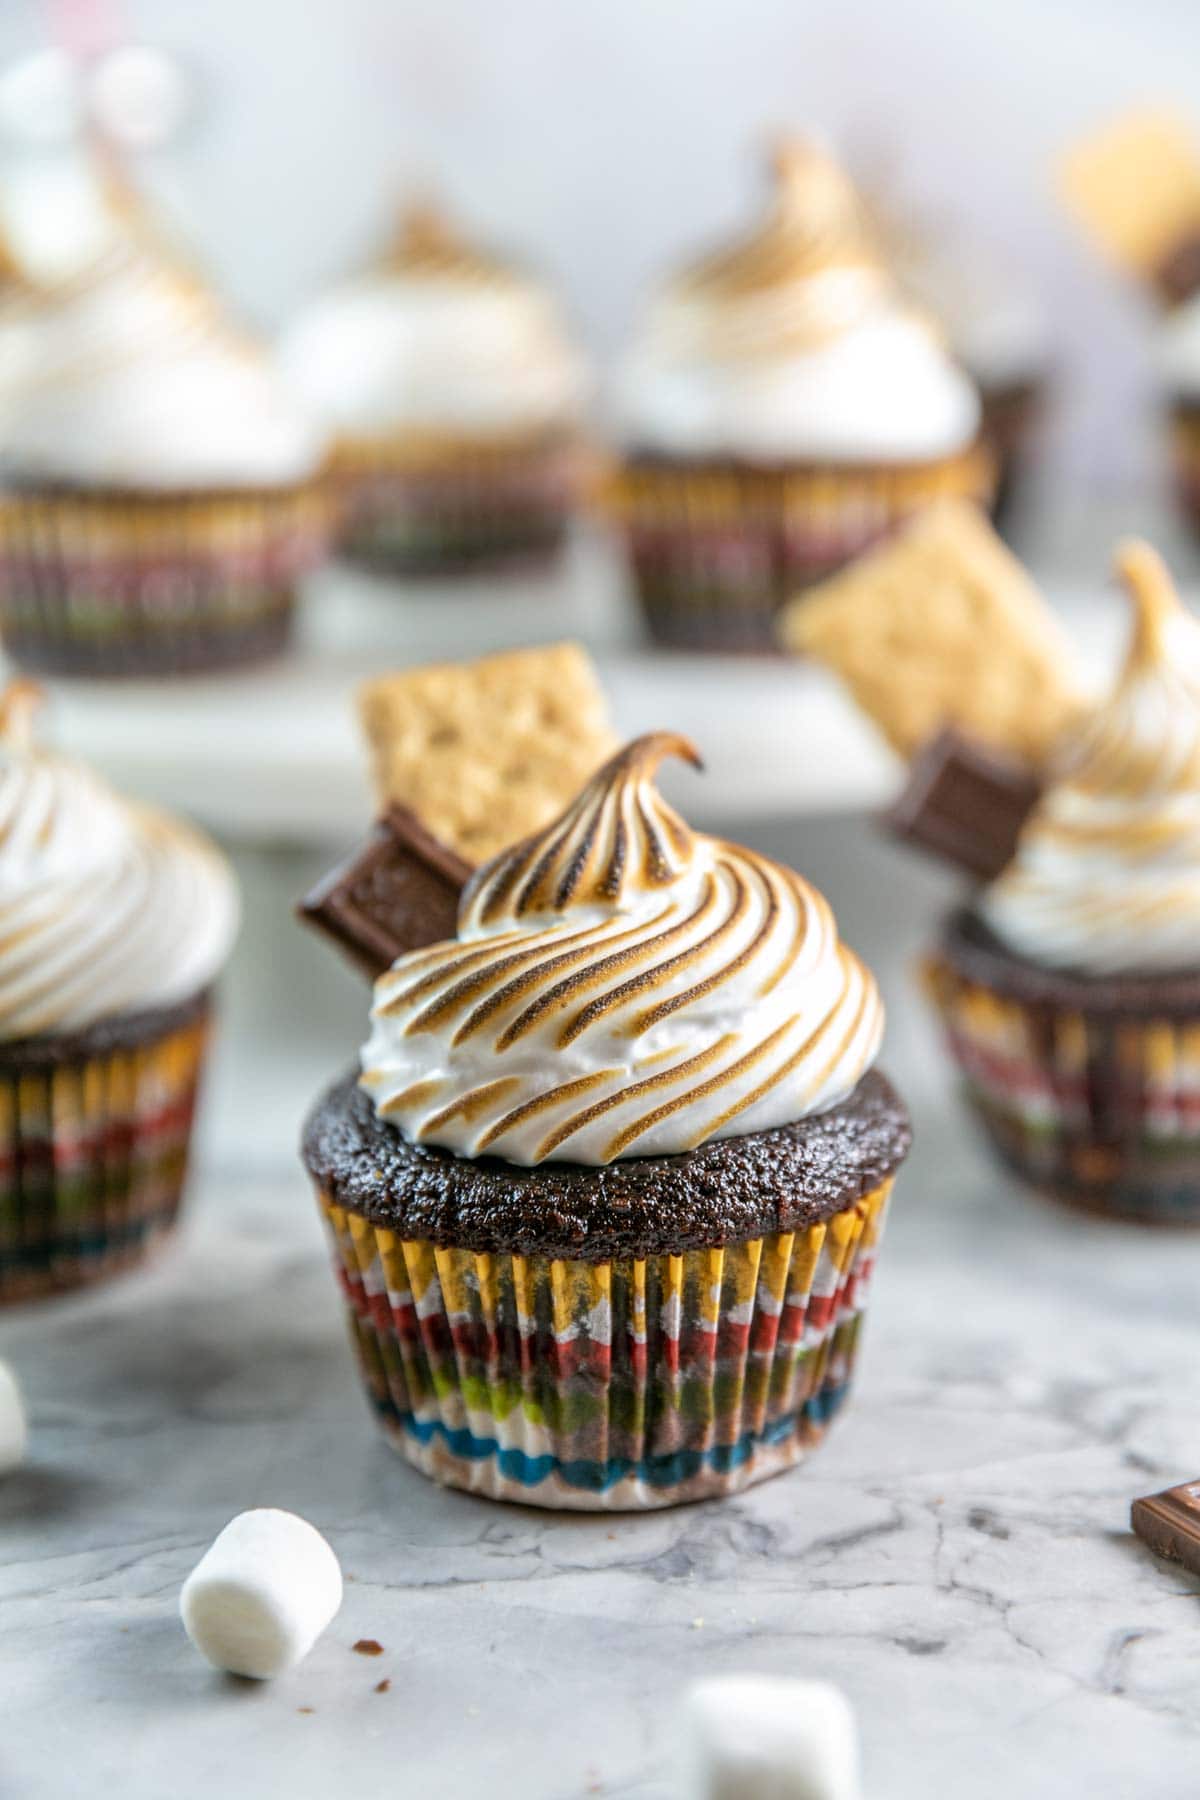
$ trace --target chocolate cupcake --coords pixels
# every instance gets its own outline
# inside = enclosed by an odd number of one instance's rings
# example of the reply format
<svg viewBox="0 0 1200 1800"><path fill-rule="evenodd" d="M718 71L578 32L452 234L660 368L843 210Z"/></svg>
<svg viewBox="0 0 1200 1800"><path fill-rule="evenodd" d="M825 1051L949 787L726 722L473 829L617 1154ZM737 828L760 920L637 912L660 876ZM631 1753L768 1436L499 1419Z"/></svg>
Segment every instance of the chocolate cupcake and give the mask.
<svg viewBox="0 0 1200 1800"><path fill-rule="evenodd" d="M378 982L361 1073L338 1080L308 1117L303 1152L327 1225L369 1396L386 1434L418 1468L446 1483L496 1497L574 1508L645 1508L734 1491L798 1461L817 1443L845 1397L891 1183L910 1141L904 1107L873 1065L883 1026L874 980L840 940L828 905L803 879L755 854L694 833L656 794L652 775L668 752L697 760L687 741L662 734L640 739L609 761L558 821L476 870L462 896L456 938L401 956Z"/></svg>
<svg viewBox="0 0 1200 1800"><path fill-rule="evenodd" d="M1030 812L1009 865L948 921L928 968L928 984L974 1108L1003 1161L1036 1189L1108 1216L1152 1223L1200 1224L1200 736L1200 627L1180 606L1162 564L1146 545L1130 545L1118 559L1134 612L1134 631L1123 671L1110 699L1078 721L1042 772L1042 795Z"/></svg>
<svg viewBox="0 0 1200 1800"><path fill-rule="evenodd" d="M38 690L23 682L9 687L0 706L0 892L6 949L0 973L0 1301L21 1300L105 1277L143 1261L175 1223L185 1178L191 1125L209 1026L212 986L236 935L238 904L233 875L215 847L189 825L122 799L85 766L36 746L30 731Z"/></svg>
<svg viewBox="0 0 1200 1800"><path fill-rule="evenodd" d="M922 318L906 303L873 246L857 196L844 174L819 147L803 142L784 146L774 157L774 197L766 222L746 239L688 269L661 293L621 369L616 408L625 454L611 484L612 511L626 539L633 576L652 636L682 649L761 650L774 648L774 614L783 600L845 563L932 501L949 496L990 497L992 467L979 442L979 397Z"/></svg>
<svg viewBox="0 0 1200 1800"><path fill-rule="evenodd" d="M289 635L296 581L325 551L331 500L319 477L325 440L287 393L261 348L226 321L211 294L176 259L134 207L115 212L102 250L78 272L58 280L24 278L12 303L21 327L0 397L0 633L9 658L31 671L99 676L178 673L245 663L279 651Z"/></svg>
<svg viewBox="0 0 1200 1800"><path fill-rule="evenodd" d="M285 372L334 435L337 473L344 502L341 549L352 558L396 572L449 573L546 558L560 548L582 475L580 424L585 384L583 368L550 293L540 281L462 240L441 214L424 204L407 212L397 239L377 265L318 300L285 334L280 353Z"/></svg>

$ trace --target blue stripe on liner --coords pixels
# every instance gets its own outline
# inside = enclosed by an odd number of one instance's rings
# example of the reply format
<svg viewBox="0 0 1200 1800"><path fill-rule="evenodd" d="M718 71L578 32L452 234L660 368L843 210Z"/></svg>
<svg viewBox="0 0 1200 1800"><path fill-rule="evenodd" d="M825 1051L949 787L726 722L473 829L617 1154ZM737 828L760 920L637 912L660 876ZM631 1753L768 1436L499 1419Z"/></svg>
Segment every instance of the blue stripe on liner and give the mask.
<svg viewBox="0 0 1200 1800"><path fill-rule="evenodd" d="M761 1432L748 1432L731 1445L714 1446L708 1451L684 1451L641 1459L612 1458L604 1462L580 1459L563 1462L549 1454L534 1458L517 1448L502 1448L496 1439L475 1437L467 1428L450 1429L441 1420L421 1421L386 1402L374 1401L375 1408L392 1426L398 1425L424 1446L438 1438L453 1455L468 1461L494 1460L504 1478L532 1489L555 1474L569 1487L601 1494L630 1476L660 1490L686 1482L706 1467L724 1475L746 1464L758 1447L779 1445L794 1435L801 1421L822 1428L833 1418L847 1396L848 1383L823 1390L798 1411L781 1417Z"/></svg>

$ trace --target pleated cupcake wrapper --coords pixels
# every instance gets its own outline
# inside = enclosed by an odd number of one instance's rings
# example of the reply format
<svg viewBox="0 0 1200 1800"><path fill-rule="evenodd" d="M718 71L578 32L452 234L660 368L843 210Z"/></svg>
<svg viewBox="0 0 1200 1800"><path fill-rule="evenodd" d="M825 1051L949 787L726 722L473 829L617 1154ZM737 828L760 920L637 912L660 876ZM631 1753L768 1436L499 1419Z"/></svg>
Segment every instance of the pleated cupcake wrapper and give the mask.
<svg viewBox="0 0 1200 1800"><path fill-rule="evenodd" d="M594 1263L442 1248L377 1227L318 1192L368 1394L385 1432L417 1467L442 1482L489 1496L545 1506L595 1510L651 1508L738 1490L800 1460L820 1439L847 1392L891 1182L820 1225L727 1248Z"/></svg>
<svg viewBox="0 0 1200 1800"><path fill-rule="evenodd" d="M248 656L280 645L287 633L296 581L324 555L333 527L337 496L329 482L300 489L219 495L145 495L12 492L0 497L0 629L11 654L31 665L104 670L110 661L170 669L175 664L236 661L243 644Z"/></svg>
<svg viewBox="0 0 1200 1800"><path fill-rule="evenodd" d="M104 1278L142 1262L175 1221L184 1184L191 1128L208 1027L203 1016L144 1044L53 1066L0 1073L0 1302L23 1300Z"/></svg>
<svg viewBox="0 0 1200 1800"><path fill-rule="evenodd" d="M347 445L336 458L335 469L342 493L342 548L365 557L430 563L552 549L561 539L580 486L581 451L573 442L560 437L510 440L496 444L398 439L393 443Z"/></svg>
<svg viewBox="0 0 1200 1800"><path fill-rule="evenodd" d="M926 962L926 982L971 1102L1003 1162L1031 1186L1098 1213L1151 1223L1200 1225L1200 1023L1160 1018L1126 1019L1022 1002L971 980L936 955Z"/></svg>
<svg viewBox="0 0 1200 1800"><path fill-rule="evenodd" d="M615 472L602 492L601 503L624 533L638 590L652 634L663 640L696 647L774 649L773 616L779 605L804 587L834 572L933 501L949 498L989 499L993 481L992 458L980 445L958 455L932 463L888 467L818 466L760 470L742 466L628 463Z"/></svg>

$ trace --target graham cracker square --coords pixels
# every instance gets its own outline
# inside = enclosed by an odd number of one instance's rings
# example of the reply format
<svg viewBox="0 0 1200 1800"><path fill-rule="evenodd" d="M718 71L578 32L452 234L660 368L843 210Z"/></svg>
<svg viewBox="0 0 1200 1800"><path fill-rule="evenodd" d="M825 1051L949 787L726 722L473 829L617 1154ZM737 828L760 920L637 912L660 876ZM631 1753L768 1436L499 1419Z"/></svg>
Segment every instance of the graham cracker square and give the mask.
<svg viewBox="0 0 1200 1800"><path fill-rule="evenodd" d="M1126 114L1068 151L1060 163L1060 189L1068 207L1102 250L1116 264L1140 276L1152 274L1176 246L1200 230L1200 153L1195 136L1183 119L1164 109L1144 109Z"/></svg>
<svg viewBox="0 0 1200 1800"><path fill-rule="evenodd" d="M618 745L609 721L607 702L590 659L580 645L566 642L544 647L512 651L467 662L431 665L395 673L365 684L359 691L359 714L370 748L374 784L381 807L397 801L410 808L429 832L471 863L479 863L550 822L575 796Z"/></svg>
<svg viewBox="0 0 1200 1800"><path fill-rule="evenodd" d="M938 505L921 514L900 536L855 561L849 568L790 602L781 621L786 645L828 664L845 682L856 701L903 756L912 757L942 729L954 725L974 739L1035 766L1042 762L1078 706L1069 641L1020 563L1002 543L981 510L963 501Z"/></svg>

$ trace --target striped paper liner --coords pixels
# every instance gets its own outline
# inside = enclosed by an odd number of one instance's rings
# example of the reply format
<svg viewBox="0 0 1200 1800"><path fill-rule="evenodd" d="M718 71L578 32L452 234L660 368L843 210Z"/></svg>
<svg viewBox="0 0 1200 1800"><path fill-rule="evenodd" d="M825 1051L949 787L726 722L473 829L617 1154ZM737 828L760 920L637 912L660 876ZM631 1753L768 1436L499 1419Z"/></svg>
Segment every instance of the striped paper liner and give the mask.
<svg viewBox="0 0 1200 1800"><path fill-rule="evenodd" d="M611 475L601 502L621 530L649 632L657 641L683 648L754 652L778 650L774 627L776 610L799 590L827 577L934 501L949 498L989 500L994 476L990 454L979 446L932 463L886 466L838 465L758 469L749 464L630 461Z"/></svg>
<svg viewBox="0 0 1200 1800"><path fill-rule="evenodd" d="M330 484L318 482L299 489L192 495L15 490L0 495L0 634L10 658L33 671L91 674L147 674L229 666L281 651L290 633L296 584L325 554L333 524L335 497Z"/></svg>
<svg viewBox="0 0 1200 1800"><path fill-rule="evenodd" d="M175 1223L186 1174L190 1134L210 1020L206 1002L182 1022L140 1043L65 1062L0 1070L0 1302L26 1300L103 1279L143 1262Z"/></svg>
<svg viewBox="0 0 1200 1800"><path fill-rule="evenodd" d="M495 442L412 438L345 444L336 452L334 468L341 495L342 528L338 547L351 558L398 572L439 572L552 555L560 548L582 484L582 452L577 441L561 433Z"/></svg>
<svg viewBox="0 0 1200 1800"><path fill-rule="evenodd" d="M734 1492L798 1462L818 1443L847 1394L891 1181L819 1225L730 1247L599 1263L465 1251L405 1239L318 1193L367 1391L385 1434L417 1468L443 1483L495 1498L581 1510L647 1509Z"/></svg>
<svg viewBox="0 0 1200 1800"><path fill-rule="evenodd" d="M926 986L939 1014L969 1102L1003 1163L1034 1189L1098 1214L1142 1223L1200 1225L1200 1020L1121 1017L1017 1000L970 979L943 957L926 961Z"/></svg>

